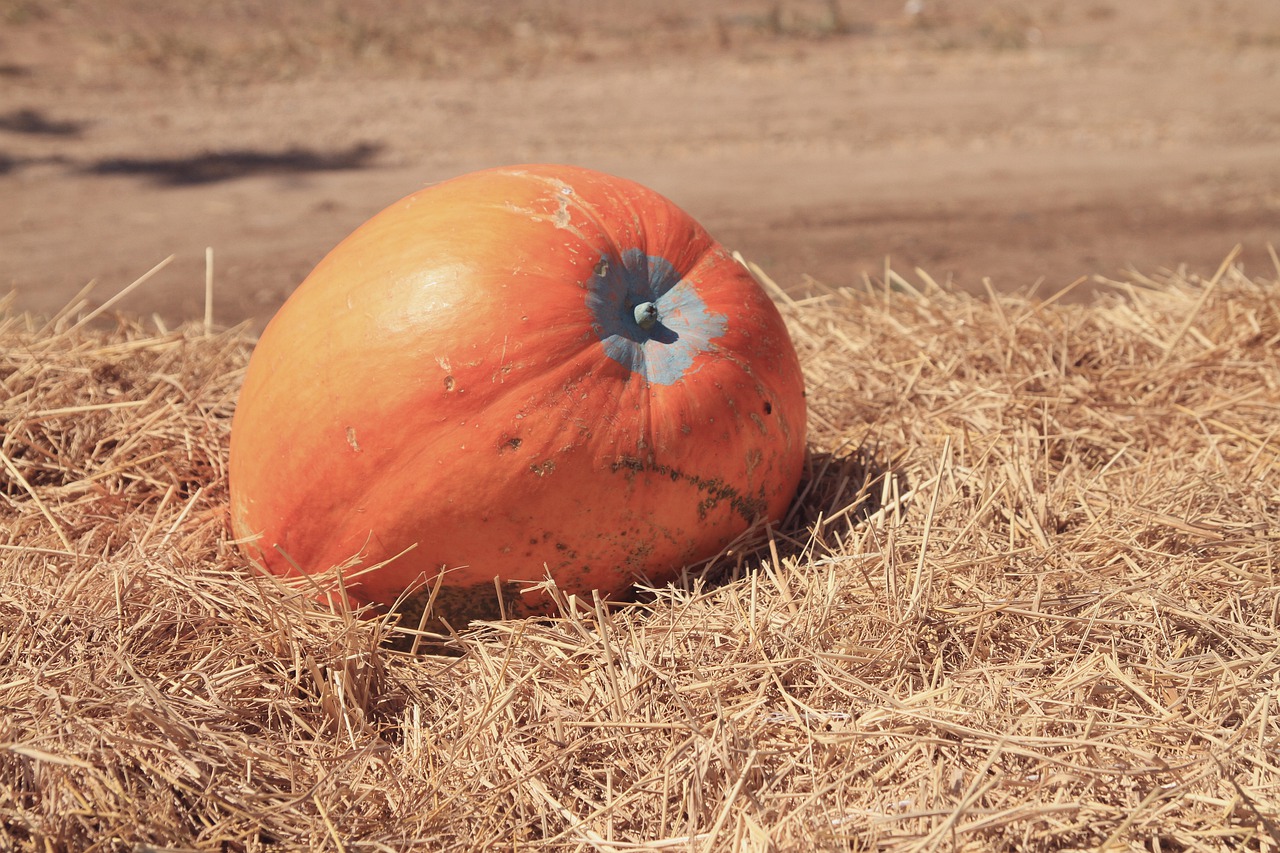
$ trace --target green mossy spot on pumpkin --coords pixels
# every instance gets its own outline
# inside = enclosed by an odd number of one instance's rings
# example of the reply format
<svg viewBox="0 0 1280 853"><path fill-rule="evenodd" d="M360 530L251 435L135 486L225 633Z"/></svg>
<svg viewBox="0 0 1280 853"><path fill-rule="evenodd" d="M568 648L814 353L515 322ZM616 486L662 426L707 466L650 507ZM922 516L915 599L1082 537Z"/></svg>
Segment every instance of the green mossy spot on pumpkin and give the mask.
<svg viewBox="0 0 1280 853"><path fill-rule="evenodd" d="M670 478L673 482L684 481L692 485L705 495L698 505L699 518L705 520L709 512L723 502L728 502L733 510L749 524L755 522L767 509L768 503L762 489L760 494L753 496L744 494L719 478L705 478L654 462L631 457L624 457L611 464L613 473L623 472L631 479L638 473L653 473Z"/></svg>

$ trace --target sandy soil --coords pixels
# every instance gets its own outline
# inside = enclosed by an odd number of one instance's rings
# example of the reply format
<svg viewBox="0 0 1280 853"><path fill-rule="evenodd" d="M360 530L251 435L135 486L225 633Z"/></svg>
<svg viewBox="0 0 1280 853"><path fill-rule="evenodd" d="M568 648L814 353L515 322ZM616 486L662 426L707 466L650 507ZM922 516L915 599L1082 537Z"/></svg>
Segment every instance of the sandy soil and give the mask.
<svg viewBox="0 0 1280 853"><path fill-rule="evenodd" d="M805 291L811 277L836 286L916 265L968 288L1061 288L1079 277L1185 265L1209 274L1238 242L1246 271L1273 273L1267 245L1280 242L1280 7L1274 0L1114 0L983 3L976 0L648 3L572 0L539 2L339 3L178 3L0 0L0 290L15 289L19 307L45 313L61 306L92 279L102 300L172 252L176 261L120 305L175 321L203 315L205 246L214 247L217 321L262 323L324 253L370 214L420 186L478 167L528 161L575 162L633 177L670 196L791 289Z"/></svg>

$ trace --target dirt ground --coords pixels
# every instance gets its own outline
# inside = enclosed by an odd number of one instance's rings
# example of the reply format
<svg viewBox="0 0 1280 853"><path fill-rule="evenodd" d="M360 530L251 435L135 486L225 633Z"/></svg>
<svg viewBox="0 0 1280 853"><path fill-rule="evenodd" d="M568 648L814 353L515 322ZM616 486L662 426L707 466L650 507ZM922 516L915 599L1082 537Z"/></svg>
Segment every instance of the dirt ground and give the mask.
<svg viewBox="0 0 1280 853"><path fill-rule="evenodd" d="M213 247L217 322L262 324L326 251L368 216L410 191L474 168L529 161L574 162L635 178L669 196L789 288L802 293L816 279L834 286L917 266L969 289L1061 288L1079 277L1185 266L1209 274L1238 242L1246 271L1274 275L1268 244L1280 243L1280 9L1275 0L1048 0L1017 2L950 0L624 2L617 0L375 2L179 3L0 0L0 291L14 289L18 307L48 314L96 279L93 298L102 301L172 252L175 261L119 305L174 321L203 316L206 247Z"/></svg>

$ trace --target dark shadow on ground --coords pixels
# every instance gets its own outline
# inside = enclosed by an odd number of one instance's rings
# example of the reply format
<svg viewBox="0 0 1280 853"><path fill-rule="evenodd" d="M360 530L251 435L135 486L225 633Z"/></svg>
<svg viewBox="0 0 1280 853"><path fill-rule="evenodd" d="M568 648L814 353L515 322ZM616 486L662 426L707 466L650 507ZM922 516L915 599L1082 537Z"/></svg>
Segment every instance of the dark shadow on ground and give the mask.
<svg viewBox="0 0 1280 853"><path fill-rule="evenodd" d="M304 148L292 148L279 152L267 152L251 150L232 150L206 153L183 158L115 158L103 160L85 167L85 173L99 175L134 175L144 177L160 185L181 186L211 183L254 175L271 174L294 174L321 171L351 170L370 167L372 159L384 148L381 144L364 142L336 151L322 152Z"/></svg>
<svg viewBox="0 0 1280 853"><path fill-rule="evenodd" d="M30 108L21 108L0 115L0 130L33 135L64 136L79 136L87 125L88 122L50 119L43 111Z"/></svg>
<svg viewBox="0 0 1280 853"><path fill-rule="evenodd" d="M769 527L755 526L738 541L709 561L685 570L681 582L687 586L697 581L710 588L736 581L776 550L780 558L816 559L826 555L844 553L844 539L877 513L904 513L910 510L909 484L901 453L890 455L885 448L872 444L840 447L835 453L809 448L805 473L792 506L783 521Z"/></svg>

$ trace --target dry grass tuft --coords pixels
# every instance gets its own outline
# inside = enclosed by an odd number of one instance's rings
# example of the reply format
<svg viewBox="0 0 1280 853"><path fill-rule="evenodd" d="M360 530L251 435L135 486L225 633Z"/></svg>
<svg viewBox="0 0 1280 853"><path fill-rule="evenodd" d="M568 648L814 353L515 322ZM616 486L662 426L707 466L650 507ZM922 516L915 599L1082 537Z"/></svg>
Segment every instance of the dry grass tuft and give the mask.
<svg viewBox="0 0 1280 853"><path fill-rule="evenodd" d="M899 276L785 305L808 371L813 426L811 474L791 518L762 545L737 552L626 609L579 602L560 619L482 625L428 652L393 624L318 611L308 600L247 575L225 529L225 459L230 413L251 342L241 332L157 331L123 319L112 329L0 314L0 848L48 850L478 849L540 847L573 849L1280 850L1280 289L1227 264L1210 280L1175 273L1108 283L1089 305L1005 295L977 298Z"/></svg>

